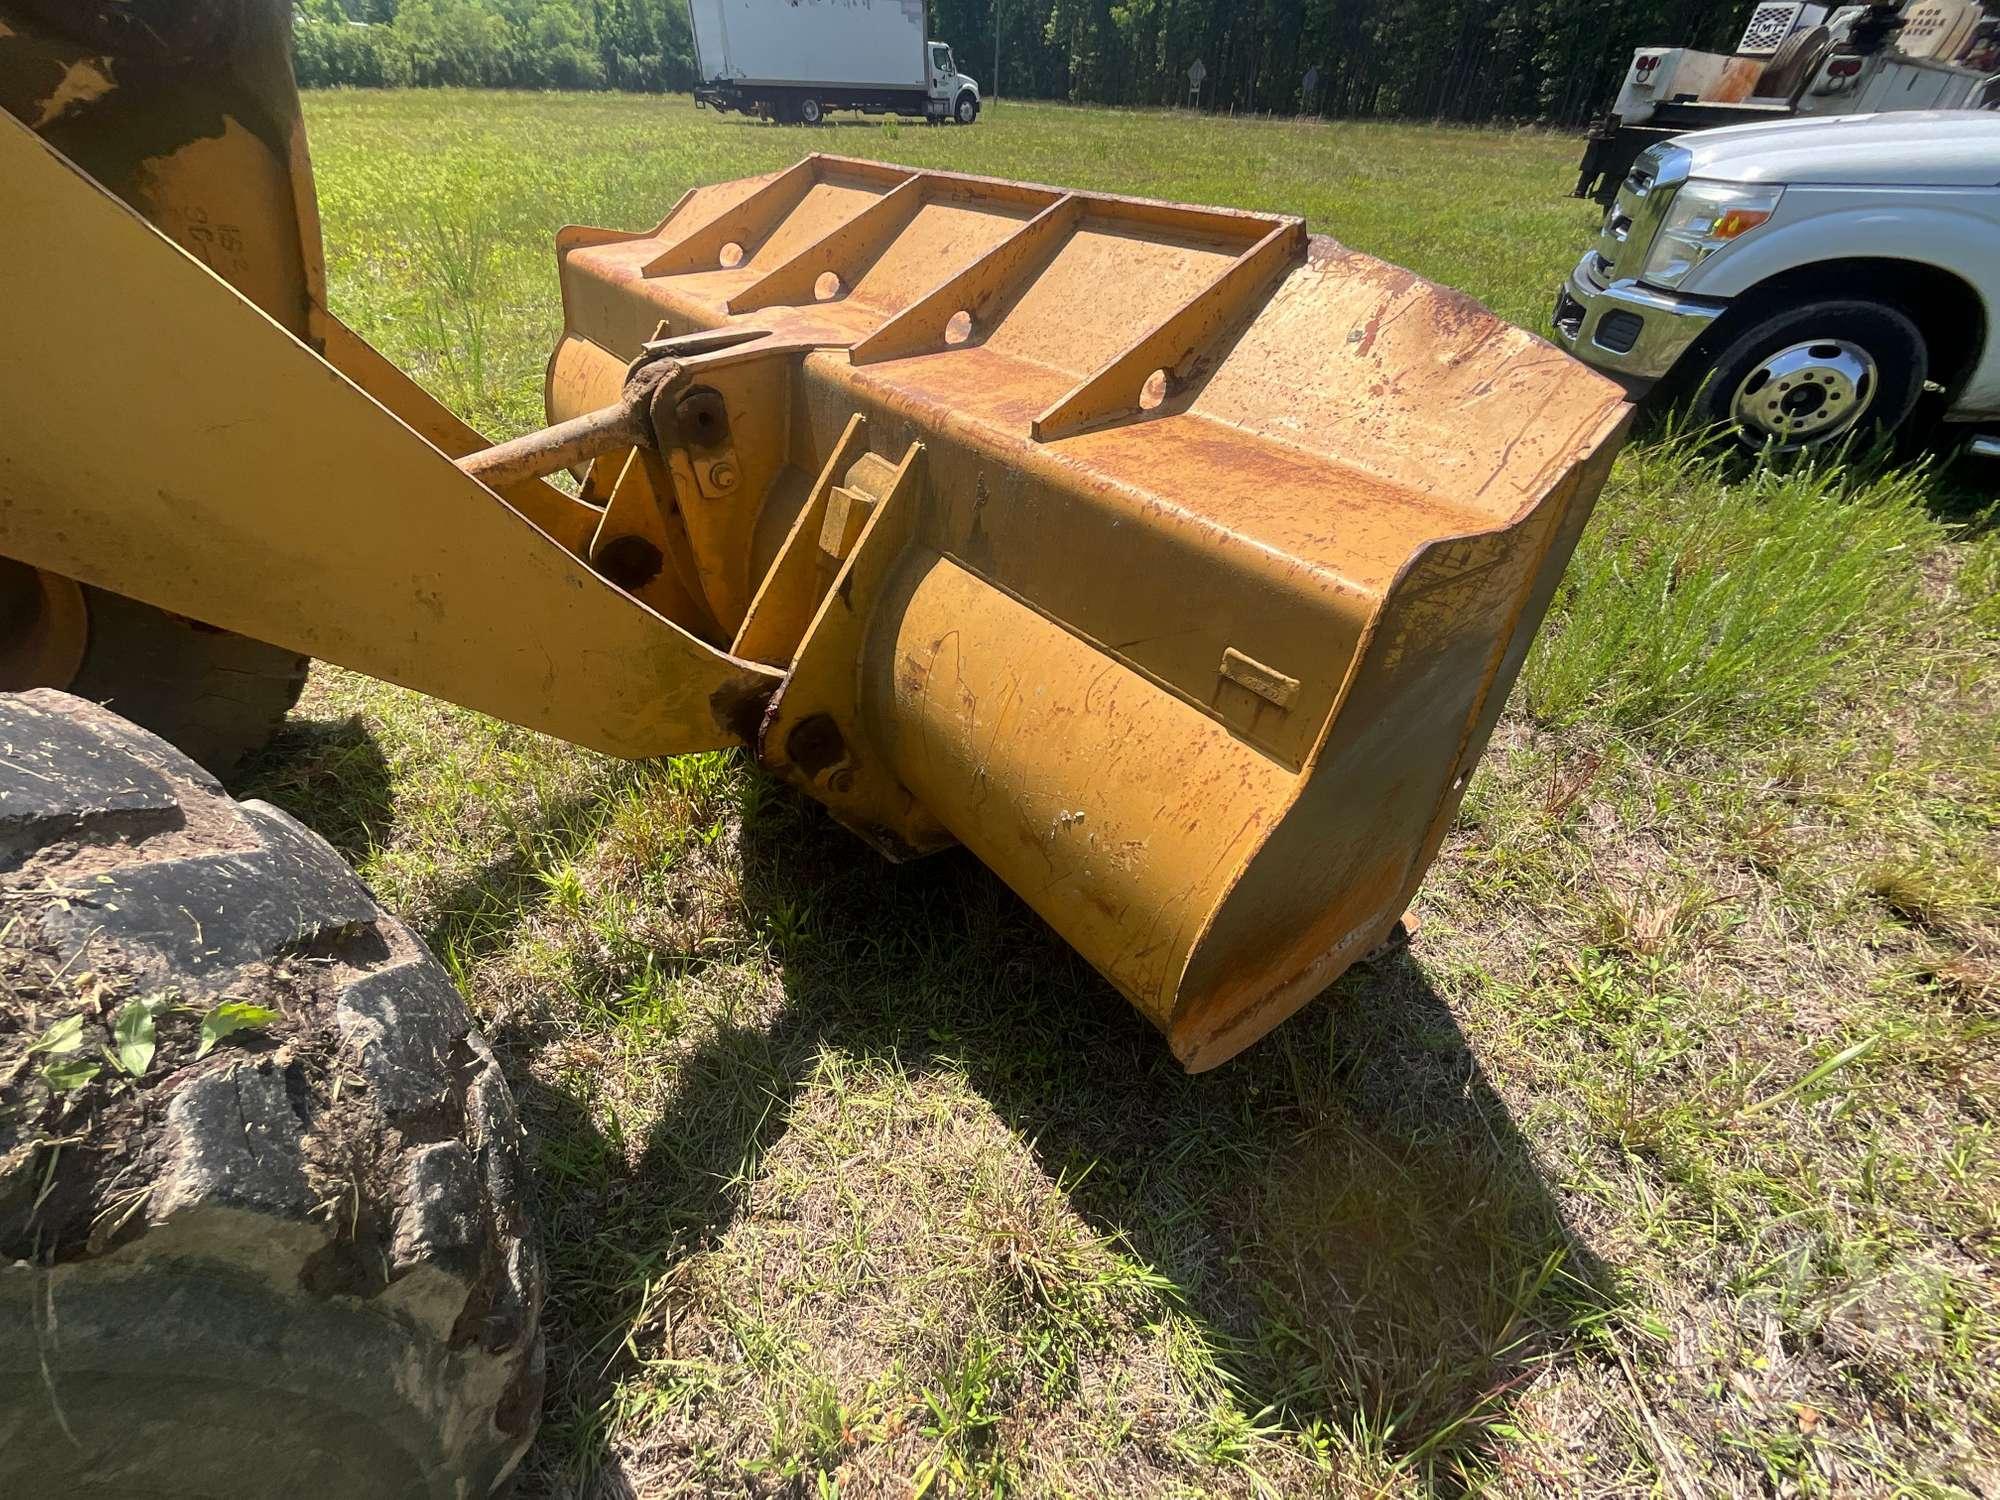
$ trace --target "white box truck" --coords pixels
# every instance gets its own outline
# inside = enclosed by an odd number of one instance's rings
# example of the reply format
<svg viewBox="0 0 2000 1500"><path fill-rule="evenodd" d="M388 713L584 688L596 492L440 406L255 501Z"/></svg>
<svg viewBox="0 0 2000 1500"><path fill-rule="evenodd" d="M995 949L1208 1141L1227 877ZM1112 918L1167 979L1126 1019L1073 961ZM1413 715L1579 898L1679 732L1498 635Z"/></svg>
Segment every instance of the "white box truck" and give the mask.
<svg viewBox="0 0 2000 1500"><path fill-rule="evenodd" d="M854 109L871 114L892 113L969 125L978 118L981 100L976 80L957 71L950 46L927 38L926 0L689 0L698 76L696 104L792 123L817 124L829 109Z"/></svg>

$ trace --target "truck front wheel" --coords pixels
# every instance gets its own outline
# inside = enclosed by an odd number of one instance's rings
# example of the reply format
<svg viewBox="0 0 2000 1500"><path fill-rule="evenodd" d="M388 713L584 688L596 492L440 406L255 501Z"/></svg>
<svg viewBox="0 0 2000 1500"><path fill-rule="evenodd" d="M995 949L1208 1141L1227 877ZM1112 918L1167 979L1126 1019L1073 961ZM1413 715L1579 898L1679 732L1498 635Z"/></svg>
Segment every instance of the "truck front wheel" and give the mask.
<svg viewBox="0 0 2000 1500"><path fill-rule="evenodd" d="M1782 309L1757 320L1723 349L1695 397L1696 416L1729 432L1740 445L1757 451L1793 452L1856 438L1865 443L1899 429L1914 409L1928 372L1928 352L1920 331L1905 313L1886 304L1854 299L1827 299Z"/></svg>
<svg viewBox="0 0 2000 1500"><path fill-rule="evenodd" d="M954 109L954 116L959 124L969 126L976 120L979 110L978 100L968 90L958 96Z"/></svg>

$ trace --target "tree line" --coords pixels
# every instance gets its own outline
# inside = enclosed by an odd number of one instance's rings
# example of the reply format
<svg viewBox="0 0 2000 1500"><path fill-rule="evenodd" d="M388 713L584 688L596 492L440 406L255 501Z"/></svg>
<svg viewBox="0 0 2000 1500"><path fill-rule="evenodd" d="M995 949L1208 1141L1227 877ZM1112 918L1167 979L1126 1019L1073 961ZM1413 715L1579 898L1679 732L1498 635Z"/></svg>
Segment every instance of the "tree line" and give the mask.
<svg viewBox="0 0 2000 1500"><path fill-rule="evenodd" d="M1187 105L1213 111L1577 124L1613 94L1633 47L1657 42L1729 50L1745 19L1750 0L1250 0L931 0L931 35L953 45L961 70L976 76L986 94L1134 106ZM685 91L697 80L686 0L298 0L294 54L300 82L308 86L457 86ZM1205 74L1197 91L1187 75L1197 61Z"/></svg>
<svg viewBox="0 0 2000 1500"><path fill-rule="evenodd" d="M294 19L294 66L301 86L412 87L444 86L624 90L652 93L691 89L696 74L686 0L297 0Z"/></svg>

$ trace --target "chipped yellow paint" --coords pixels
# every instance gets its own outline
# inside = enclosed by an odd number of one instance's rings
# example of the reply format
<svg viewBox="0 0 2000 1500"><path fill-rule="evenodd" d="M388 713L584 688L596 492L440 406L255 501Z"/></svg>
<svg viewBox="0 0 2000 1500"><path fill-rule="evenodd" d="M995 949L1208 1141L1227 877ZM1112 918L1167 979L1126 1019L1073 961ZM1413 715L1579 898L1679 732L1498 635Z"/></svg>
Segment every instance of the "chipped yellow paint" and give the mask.
<svg viewBox="0 0 2000 1500"><path fill-rule="evenodd" d="M37 118L32 123L34 129L42 130L76 107L88 105L109 93L114 85L102 61L93 57L69 62L57 87L46 99ZM13 35L12 30L0 25L0 38Z"/></svg>

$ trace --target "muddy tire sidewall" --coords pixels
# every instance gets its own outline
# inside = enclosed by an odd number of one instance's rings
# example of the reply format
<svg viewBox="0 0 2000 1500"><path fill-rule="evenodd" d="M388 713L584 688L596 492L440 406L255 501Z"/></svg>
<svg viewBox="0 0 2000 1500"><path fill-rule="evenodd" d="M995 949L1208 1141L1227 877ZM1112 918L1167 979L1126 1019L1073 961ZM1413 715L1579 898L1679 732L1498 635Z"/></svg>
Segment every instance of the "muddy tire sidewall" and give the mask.
<svg viewBox="0 0 2000 1500"><path fill-rule="evenodd" d="M544 1269L529 1218L524 1143L510 1088L447 973L322 840L268 803L236 802L189 756L100 706L54 690L1 695L0 868L0 981L0 1495L466 1497L493 1493L524 1453L540 1416ZM142 997L158 1002L157 1047L129 1078L117 1068L112 1019ZM107 1063L80 1083L55 1083L28 1044L56 1022L83 1028L70 1053ZM201 1047L200 1027L223 1000L266 1007L256 1029Z"/></svg>

